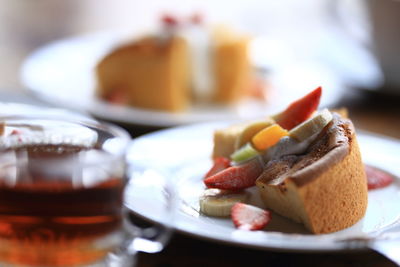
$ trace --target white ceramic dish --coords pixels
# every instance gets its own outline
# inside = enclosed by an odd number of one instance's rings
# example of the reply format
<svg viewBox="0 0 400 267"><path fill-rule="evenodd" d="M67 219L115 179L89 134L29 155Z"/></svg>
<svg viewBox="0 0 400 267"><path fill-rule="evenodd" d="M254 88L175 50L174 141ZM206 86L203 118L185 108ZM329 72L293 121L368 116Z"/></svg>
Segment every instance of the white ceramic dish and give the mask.
<svg viewBox="0 0 400 267"><path fill-rule="evenodd" d="M400 180L396 179L394 183L386 188L370 191L368 209L365 217L355 225L347 229L335 233L322 235L311 235L300 225L274 214L271 223L262 231L251 232L236 230L230 219L221 219L204 216L199 213L198 197L203 191L202 177L211 165L212 134L215 129L227 124L226 123L214 123L198 124L174 128L153 133L134 140L129 149L128 158L133 167L133 173L136 179L132 180L127 195L127 205L137 214L155 222L170 223L166 218L160 215L165 203L161 188L162 180L159 175L164 174L175 183L175 187L179 194L179 209L171 225L178 231L201 238L242 246L263 249L298 251L336 251L350 249L351 243L342 241L353 238L367 238L392 225L400 225L400 205L398 205L400 197ZM400 141L366 133L358 133L358 137L364 162L381 168L399 176L400 172L400 159L397 155L400 150ZM261 205L255 190L251 202Z"/></svg>
<svg viewBox="0 0 400 267"><path fill-rule="evenodd" d="M27 89L43 100L72 109L77 109L89 112L95 116L103 119L132 124L164 127L181 125L191 123L219 120L244 119L258 117L278 111L289 104L288 95L292 100L302 96L318 86L323 86L325 90L321 100L321 106L330 106L340 99L342 93L345 88L332 73L321 65L316 64L302 65L290 64L291 68L271 74L269 80L273 89L269 91L270 99L267 103L259 101L245 101L235 107L207 106L194 106L187 111L179 114L168 113L123 106L113 105L100 100L95 95L95 88L96 84L94 68L98 61L115 46L126 40L127 33L115 32L103 32L80 36L61 40L48 44L32 53L23 64L21 71L21 79ZM260 55L268 49L268 40L260 39L251 46L251 55L255 64L262 68L266 58L270 58L270 64L265 64L272 70L277 63L272 63L271 51L266 55Z"/></svg>
<svg viewBox="0 0 400 267"><path fill-rule="evenodd" d="M43 117L52 118L50 117L72 119L83 121L93 121L94 119L89 116L84 114L58 108L50 107L45 107L36 105L32 105L23 103L11 102L0 102L0 117L17 116L22 116Z"/></svg>

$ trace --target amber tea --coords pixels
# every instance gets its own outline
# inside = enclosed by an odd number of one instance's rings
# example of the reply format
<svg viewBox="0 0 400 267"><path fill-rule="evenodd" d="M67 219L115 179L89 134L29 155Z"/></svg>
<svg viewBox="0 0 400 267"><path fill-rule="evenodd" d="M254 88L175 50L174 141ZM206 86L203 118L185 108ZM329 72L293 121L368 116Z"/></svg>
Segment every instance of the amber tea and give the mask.
<svg viewBox="0 0 400 267"><path fill-rule="evenodd" d="M121 218L122 197L124 186L124 177L116 177L113 164L104 164L100 166L96 164L80 167L79 162L89 159L94 163L98 159L103 161L108 157L107 153L98 149L72 145L55 145L39 144L37 145L25 145L14 148L10 148L0 152L1 169L0 174L0 261L12 264L34 266L71 266L93 262L105 256L117 242Z"/></svg>

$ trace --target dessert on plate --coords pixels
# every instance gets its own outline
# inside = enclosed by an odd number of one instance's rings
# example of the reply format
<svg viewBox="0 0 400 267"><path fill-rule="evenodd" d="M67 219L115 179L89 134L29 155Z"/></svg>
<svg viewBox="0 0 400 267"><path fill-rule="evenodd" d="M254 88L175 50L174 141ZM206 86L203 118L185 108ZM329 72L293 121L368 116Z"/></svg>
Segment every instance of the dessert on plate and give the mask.
<svg viewBox="0 0 400 267"><path fill-rule="evenodd" d="M261 94L261 87L254 81L248 54L249 36L221 27L210 29L202 23L200 16L193 16L188 22L168 15L162 18L163 26L159 31L138 38L125 44L121 44L103 58L96 67L97 87L96 93L100 98L110 102L141 108L171 112L182 112L195 103L210 103L226 105L234 104L250 94Z"/></svg>
<svg viewBox="0 0 400 267"><path fill-rule="evenodd" d="M231 209L231 216L236 226L243 229L261 229L268 223L270 216L257 217L253 215L261 211L252 211L249 205L241 203L247 201L226 200L229 193L240 194L244 188L256 186L266 208L271 210L296 222L302 223L311 233L320 234L334 232L347 228L359 221L365 214L368 201L367 180L353 124L344 111L317 110L322 89L319 87L301 99L294 102L283 112L257 121L248 122L215 131L213 156L214 165L203 180L208 190L220 190L224 197L224 204L220 203L218 194L214 194L213 198L202 196L200 200L201 211L206 214L222 214L222 210ZM240 219L253 217L257 218L242 224L236 222ZM217 212L215 203L219 203L221 212ZM253 224L259 225L255 228L250 228ZM237 216L239 210L241 215Z"/></svg>

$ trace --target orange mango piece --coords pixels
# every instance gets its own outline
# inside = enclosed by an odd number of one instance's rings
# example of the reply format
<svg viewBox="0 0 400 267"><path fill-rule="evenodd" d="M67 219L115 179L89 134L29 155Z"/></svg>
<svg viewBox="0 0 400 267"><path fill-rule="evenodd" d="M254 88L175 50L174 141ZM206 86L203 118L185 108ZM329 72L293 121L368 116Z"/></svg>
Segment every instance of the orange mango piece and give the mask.
<svg viewBox="0 0 400 267"><path fill-rule="evenodd" d="M274 124L270 126L266 128L265 128L256 134L252 139L252 143L255 149L261 151L265 150L274 145L283 137L288 135L288 131L284 129L279 125L278 124Z"/></svg>

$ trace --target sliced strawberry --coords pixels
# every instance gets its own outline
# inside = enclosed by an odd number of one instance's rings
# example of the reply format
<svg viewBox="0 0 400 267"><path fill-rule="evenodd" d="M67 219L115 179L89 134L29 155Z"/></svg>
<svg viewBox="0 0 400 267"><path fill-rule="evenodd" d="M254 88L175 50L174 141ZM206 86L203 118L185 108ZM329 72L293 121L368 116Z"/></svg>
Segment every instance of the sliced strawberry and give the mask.
<svg viewBox="0 0 400 267"><path fill-rule="evenodd" d="M21 133L21 131L16 129L13 129L10 134L11 135L20 135Z"/></svg>
<svg viewBox="0 0 400 267"><path fill-rule="evenodd" d="M238 202L232 207L231 212L231 217L234 224L238 229L245 230L258 230L262 229L270 222L271 218L271 214L269 211L250 205Z"/></svg>
<svg viewBox="0 0 400 267"><path fill-rule="evenodd" d="M235 166L230 167L215 174L209 177L204 180L205 185L209 188L213 188L233 190L237 190L247 188L255 185L256 180L263 171L263 165L261 161L257 157L246 163L241 165Z"/></svg>
<svg viewBox="0 0 400 267"><path fill-rule="evenodd" d="M319 87L314 90L302 98L290 104L286 109L286 110L274 116L274 118L279 125L283 128L289 130L293 128L307 119L312 115L315 110L317 110L322 92L322 88Z"/></svg>
<svg viewBox="0 0 400 267"><path fill-rule="evenodd" d="M13 129L10 134L12 136L18 136L17 140L19 141L17 142L22 142L22 138L21 137L22 133L21 131L17 129Z"/></svg>
<svg viewBox="0 0 400 267"><path fill-rule="evenodd" d="M191 15L189 19L191 23L197 25L201 25L203 23L204 19L202 14L200 13L195 13Z"/></svg>
<svg viewBox="0 0 400 267"><path fill-rule="evenodd" d="M367 175L368 190L371 190L385 187L389 185L393 182L393 176L388 173L374 167L367 165L365 165L366 177Z"/></svg>
<svg viewBox="0 0 400 267"><path fill-rule="evenodd" d="M178 25L179 23L178 18L170 14L165 14L161 17L161 21L163 24L164 25L168 27L173 27Z"/></svg>
<svg viewBox="0 0 400 267"><path fill-rule="evenodd" d="M225 157L218 157L214 159L214 161L213 165L210 170L206 173L205 178L206 178L215 174L231 166L231 160Z"/></svg>

